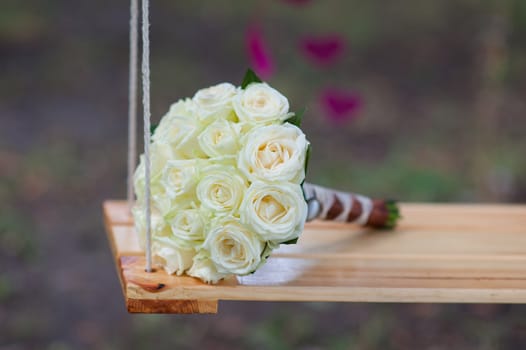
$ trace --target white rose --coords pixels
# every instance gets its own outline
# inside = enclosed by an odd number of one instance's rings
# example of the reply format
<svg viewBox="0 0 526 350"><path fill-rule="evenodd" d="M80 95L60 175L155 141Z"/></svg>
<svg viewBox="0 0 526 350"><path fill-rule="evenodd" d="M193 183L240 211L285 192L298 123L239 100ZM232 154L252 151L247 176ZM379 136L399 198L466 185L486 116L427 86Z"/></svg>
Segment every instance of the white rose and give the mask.
<svg viewBox="0 0 526 350"><path fill-rule="evenodd" d="M193 264L187 272L188 275L198 278L202 280L207 283L216 283L220 280L229 275L228 274L220 273L218 272L216 267L212 261L206 256L202 253L198 253L193 260Z"/></svg>
<svg viewBox="0 0 526 350"><path fill-rule="evenodd" d="M228 213L237 210L243 198L247 186L246 182L240 173L232 166L218 165L210 165L202 169L203 176L197 186L196 191L197 197L201 203L202 207L207 209L215 213Z"/></svg>
<svg viewBox="0 0 526 350"><path fill-rule="evenodd" d="M233 107L240 121L258 124L266 124L284 121L290 117L289 110L289 103L286 97L265 83L252 83L243 90L240 90L233 100Z"/></svg>
<svg viewBox="0 0 526 350"><path fill-rule="evenodd" d="M196 254L195 250L186 248L180 245L174 240L167 237L158 237L160 238L155 238L152 247L152 259L154 263L164 268L167 273L181 275L192 266L193 259Z"/></svg>
<svg viewBox="0 0 526 350"><path fill-rule="evenodd" d="M257 236L242 225L234 217L226 217L214 221L206 237L203 248L209 252L210 256L219 273L229 274L244 275L252 272L259 266L261 259L261 255L265 245Z"/></svg>
<svg viewBox="0 0 526 350"><path fill-rule="evenodd" d="M245 197L240 208L240 212L241 222L259 234L263 240L278 243L284 242L298 237L302 231L307 215L307 205L302 192L301 186L285 182L268 184L263 182L253 182L245 194Z"/></svg>
<svg viewBox="0 0 526 350"><path fill-rule="evenodd" d="M175 210L173 217L169 218L168 220L173 236L184 243L184 246L195 248L198 245L204 241L205 219L199 209L190 208L190 209Z"/></svg>
<svg viewBox="0 0 526 350"><path fill-rule="evenodd" d="M187 98L185 99L181 99L175 103L171 105L167 113L162 117L160 122L152 138L152 139L156 139L159 137L158 133L160 133L159 130L164 130L174 117L196 118L195 117L197 114L197 107L192 99Z"/></svg>
<svg viewBox="0 0 526 350"><path fill-rule="evenodd" d="M169 160L164 167L160 181L169 197L173 199L177 199L182 196L193 196L199 172L198 166L196 160Z"/></svg>
<svg viewBox="0 0 526 350"><path fill-rule="evenodd" d="M137 202L135 206L132 209L132 214L134 218L135 229L139 239L139 243L143 250L145 249L146 235L146 215L144 205L144 203ZM150 223L151 233L152 237L160 237L167 236L171 234L170 227L166 225L162 215L156 208L152 206L151 209L151 216Z"/></svg>
<svg viewBox="0 0 526 350"><path fill-rule="evenodd" d="M160 183L152 186L151 191L151 202L163 217L164 217L174 211L174 200L167 194L164 186Z"/></svg>
<svg viewBox="0 0 526 350"><path fill-rule="evenodd" d="M222 83L211 87L200 90L194 95L193 100L198 110L198 114L201 120L218 119L228 118L233 114L232 99L236 94L237 90L235 86L229 83Z"/></svg>
<svg viewBox="0 0 526 350"><path fill-rule="evenodd" d="M198 137L198 141L201 148L209 157L216 157L234 154L239 150L239 141L240 125L226 120L217 120L205 128Z"/></svg>
<svg viewBox="0 0 526 350"><path fill-rule="evenodd" d="M274 125L266 126L254 129L245 136L242 141L243 145L238 157L238 166L245 174L249 180L253 181L258 179L266 181L291 181L299 184L305 179L305 164L306 152L309 144L301 129L291 124L287 123L282 125Z"/></svg>
<svg viewBox="0 0 526 350"><path fill-rule="evenodd" d="M150 176L152 191L152 195L155 191L153 189L161 187L159 182L162 171L167 161L171 156L169 150L154 144L152 144L150 150L151 151L150 158ZM144 197L145 185L145 172L144 165L145 167L144 155L141 155L139 164L134 173L134 189L139 201L142 201Z"/></svg>
<svg viewBox="0 0 526 350"><path fill-rule="evenodd" d="M159 126L158 126L152 139L158 147L166 147L172 152L172 158L181 159L186 159L201 158L206 156L200 148L197 138L204 127L198 121L196 116L190 116L174 115L176 116L171 116L166 120L163 118Z"/></svg>

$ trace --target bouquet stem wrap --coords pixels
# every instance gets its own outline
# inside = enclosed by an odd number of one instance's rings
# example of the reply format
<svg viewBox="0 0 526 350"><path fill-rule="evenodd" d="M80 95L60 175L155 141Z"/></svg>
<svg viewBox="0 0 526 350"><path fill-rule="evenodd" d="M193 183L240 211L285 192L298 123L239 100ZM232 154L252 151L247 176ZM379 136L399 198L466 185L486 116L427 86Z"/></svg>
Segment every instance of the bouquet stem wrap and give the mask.
<svg viewBox="0 0 526 350"><path fill-rule="evenodd" d="M304 183L303 188L305 196L309 205L308 220L318 219L350 223L356 223L363 226L378 228L390 228L394 227L399 216L399 211L395 202L391 200L374 200L365 196L349 192L343 192L308 183Z"/></svg>

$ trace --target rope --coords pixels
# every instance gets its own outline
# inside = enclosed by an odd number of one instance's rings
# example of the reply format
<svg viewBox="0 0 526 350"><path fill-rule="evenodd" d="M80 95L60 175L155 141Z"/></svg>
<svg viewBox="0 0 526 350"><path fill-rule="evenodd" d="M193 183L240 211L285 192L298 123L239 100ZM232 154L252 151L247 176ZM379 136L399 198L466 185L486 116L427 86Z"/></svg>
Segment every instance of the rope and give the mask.
<svg viewBox="0 0 526 350"><path fill-rule="evenodd" d="M128 120L128 163L127 186L127 200L130 211L134 203L133 185L133 176L136 165L137 144L136 135L137 113L137 72L138 50L138 0L131 0L130 11L130 35L129 78L129 97Z"/></svg>
<svg viewBox="0 0 526 350"><path fill-rule="evenodd" d="M151 216L150 199L151 195L150 180L150 118L151 114L150 109L150 66L149 57L150 53L149 30L149 0L142 0L142 43L143 47L142 58L142 76L143 98L144 137L145 186L145 202L146 236L146 272L152 272L151 243Z"/></svg>

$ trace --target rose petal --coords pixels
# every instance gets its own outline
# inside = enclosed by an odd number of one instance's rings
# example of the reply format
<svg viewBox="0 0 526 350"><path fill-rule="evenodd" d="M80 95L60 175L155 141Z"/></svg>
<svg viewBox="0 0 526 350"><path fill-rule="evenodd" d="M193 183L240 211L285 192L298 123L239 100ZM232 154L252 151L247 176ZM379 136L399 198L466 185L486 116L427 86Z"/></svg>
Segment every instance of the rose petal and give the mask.
<svg viewBox="0 0 526 350"><path fill-rule="evenodd" d="M264 38L263 33L259 25L251 25L246 32L246 46L251 64L251 66L260 77L265 80L271 77L274 71L274 64L267 44Z"/></svg>
<svg viewBox="0 0 526 350"><path fill-rule="evenodd" d="M332 89L327 89L321 93L319 99L322 109L325 113L327 118L332 122L337 123L342 123L356 118L356 113L363 105L363 100L358 94L342 90Z"/></svg>
<svg viewBox="0 0 526 350"><path fill-rule="evenodd" d="M301 50L304 56L313 63L319 66L325 66L333 64L342 55L345 48L345 42L341 35L334 34L332 35L328 35L315 37L314 36L303 38L300 45Z"/></svg>

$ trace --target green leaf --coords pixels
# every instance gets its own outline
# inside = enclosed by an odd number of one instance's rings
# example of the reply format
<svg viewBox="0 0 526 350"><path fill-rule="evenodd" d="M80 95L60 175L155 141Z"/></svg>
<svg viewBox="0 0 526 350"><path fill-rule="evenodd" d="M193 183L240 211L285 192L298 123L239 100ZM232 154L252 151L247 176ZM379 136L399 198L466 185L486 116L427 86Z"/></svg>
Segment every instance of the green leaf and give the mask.
<svg viewBox="0 0 526 350"><path fill-rule="evenodd" d="M298 237L295 238L281 243L281 244L285 244L289 245L290 244L296 244L298 240Z"/></svg>
<svg viewBox="0 0 526 350"><path fill-rule="evenodd" d="M151 124L150 128L150 132L152 136L154 136L152 135L156 132L155 131L159 125L160 124Z"/></svg>
<svg viewBox="0 0 526 350"><path fill-rule="evenodd" d="M304 170L305 171L305 175L307 174L308 164L310 159L312 146L309 144L306 151L305 161ZM308 202L308 198L306 198L306 195L303 187L305 182L305 178L300 185L301 185L303 196L306 202Z"/></svg>
<svg viewBox="0 0 526 350"><path fill-rule="evenodd" d="M312 148L311 144L309 144L307 148L305 160L305 174L307 174L309 160L310 160Z"/></svg>
<svg viewBox="0 0 526 350"><path fill-rule="evenodd" d="M388 218L386 223L384 227L386 229L392 229L397 226L398 219L400 219L401 218L400 211L396 202L396 201L391 200L387 200L386 202L386 206L388 211Z"/></svg>
<svg viewBox="0 0 526 350"><path fill-rule="evenodd" d="M249 84L254 83L261 83L262 81L253 70L249 68L246 72L243 80L241 86L242 89L245 89Z"/></svg>
<svg viewBox="0 0 526 350"><path fill-rule="evenodd" d="M268 242L265 242L265 244L264 248L261 253L260 258L264 259L264 258L268 257L269 254L270 256L270 252L268 250ZM266 255L268 256L265 256Z"/></svg>
<svg viewBox="0 0 526 350"><path fill-rule="evenodd" d="M289 118L286 120L284 121L299 127L300 127L302 122L303 116L306 110L306 108L305 107L302 111L295 113Z"/></svg>

